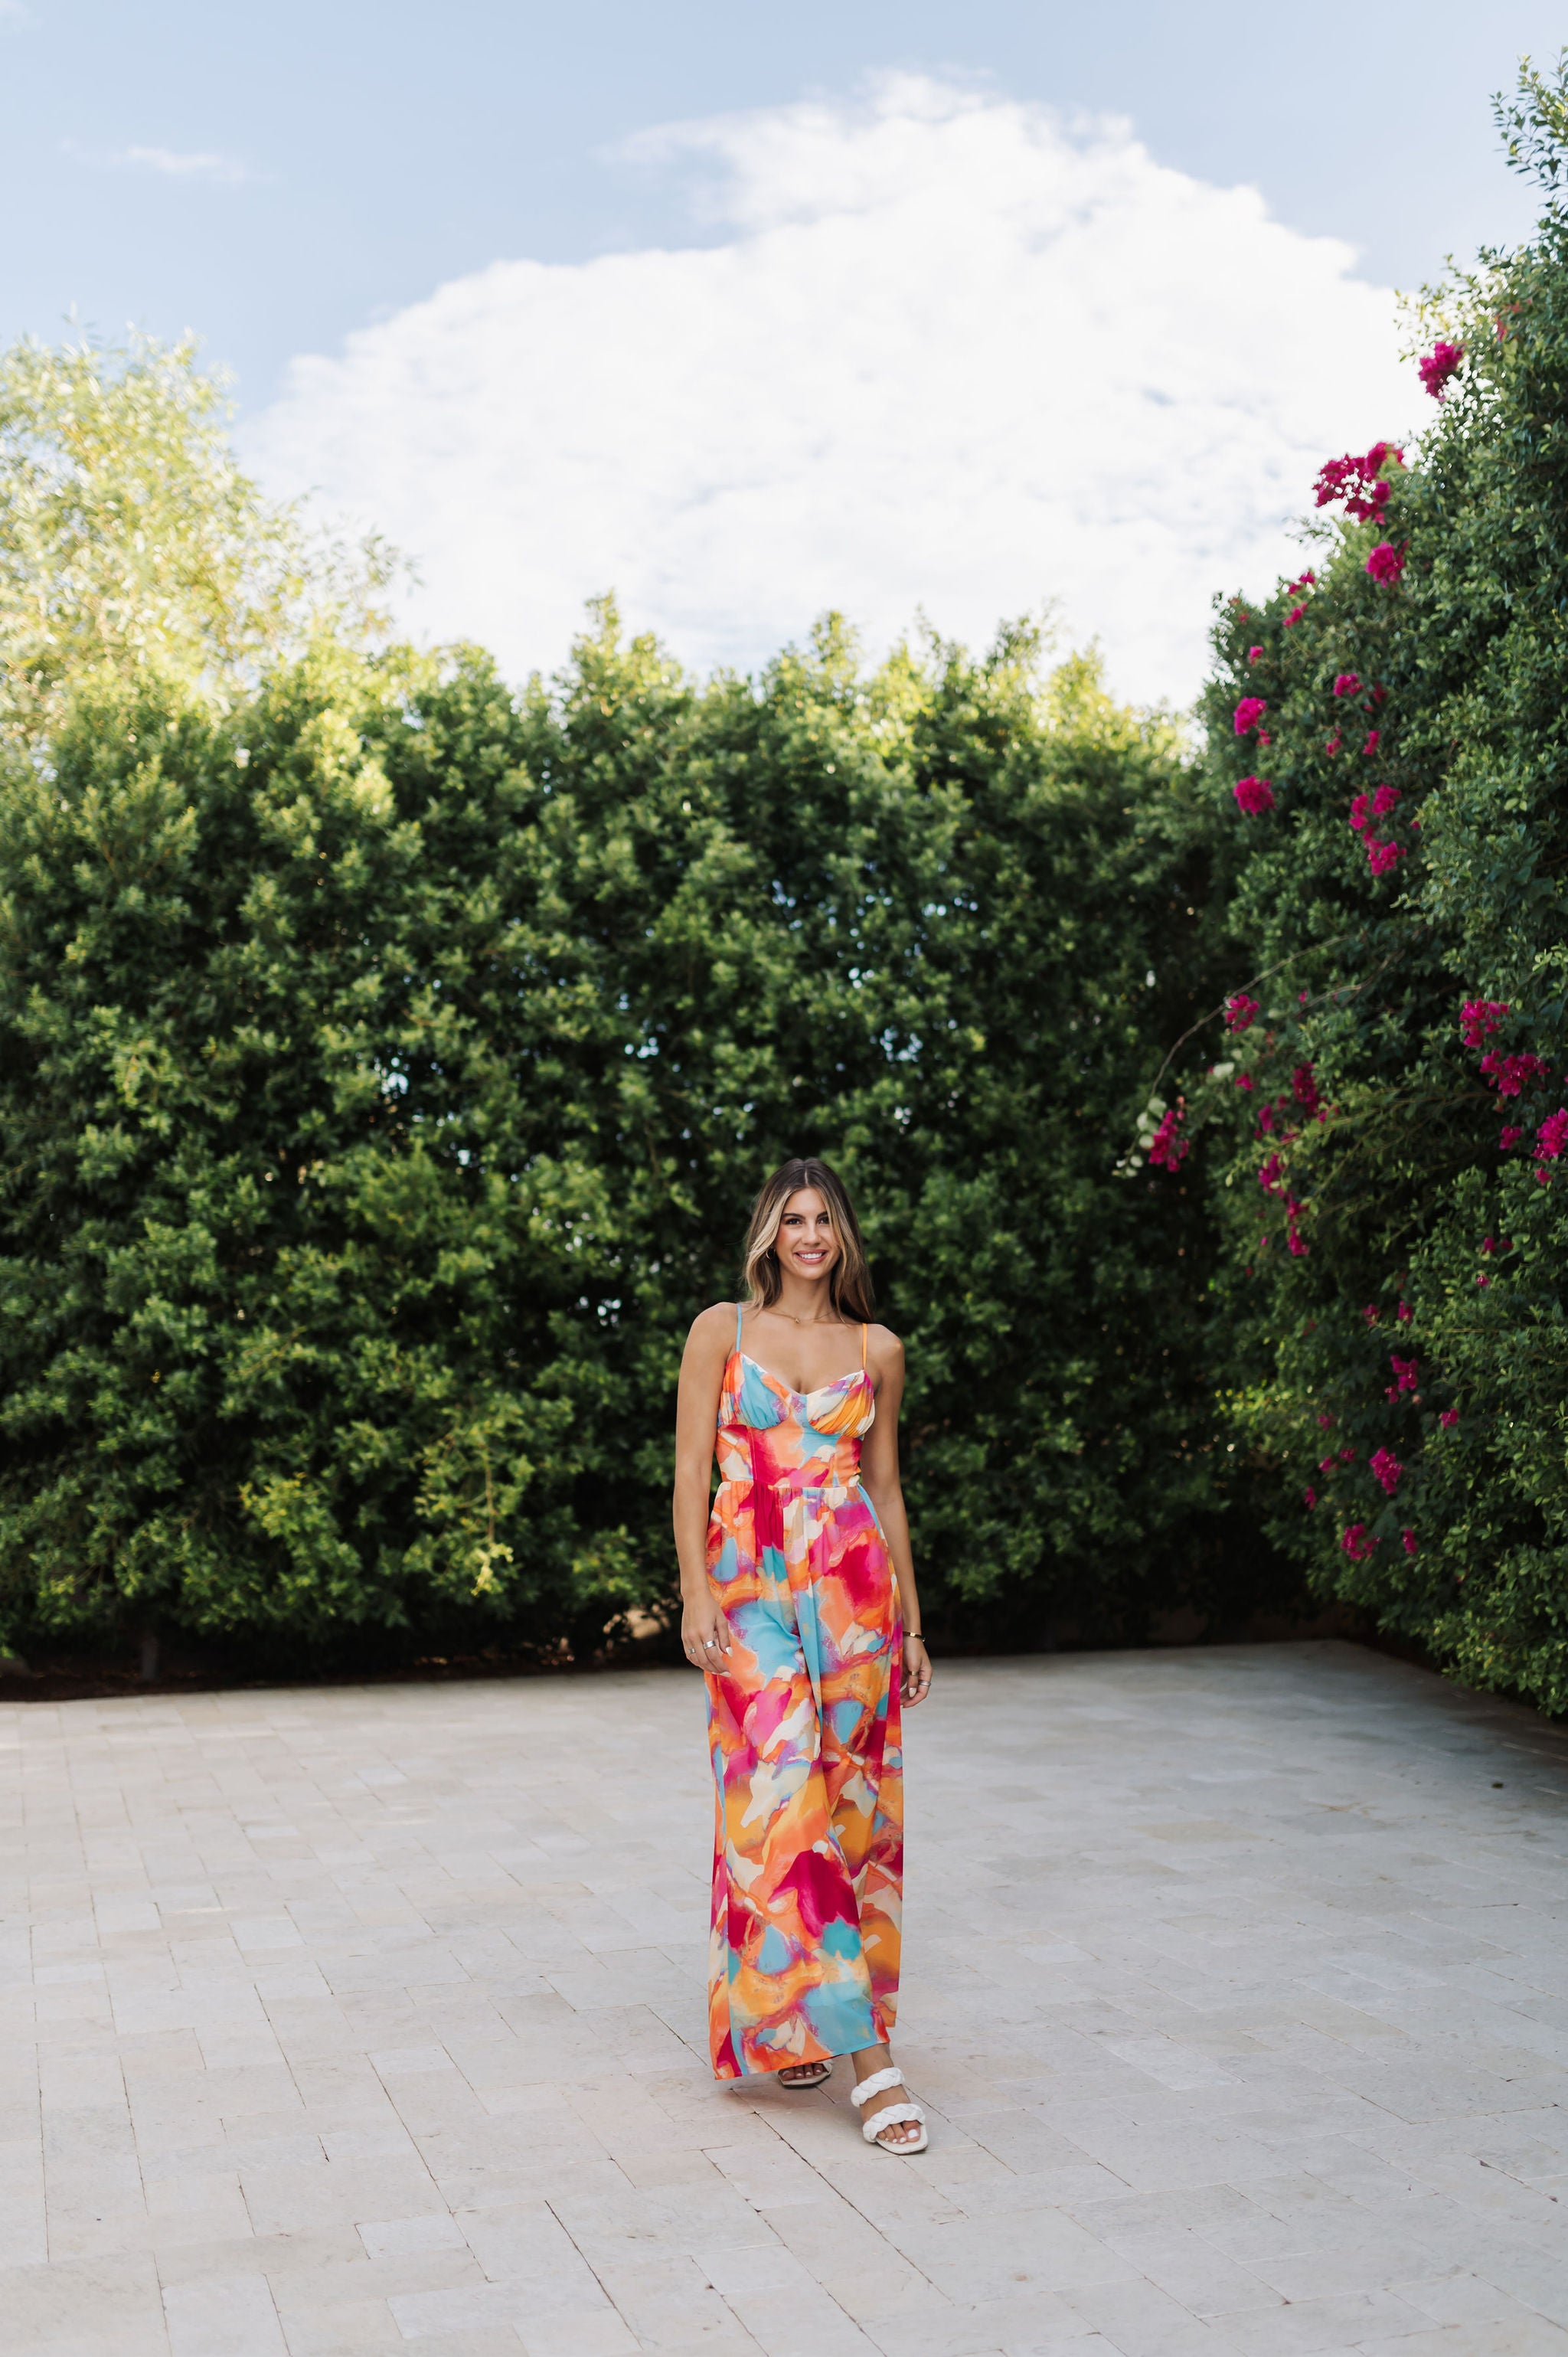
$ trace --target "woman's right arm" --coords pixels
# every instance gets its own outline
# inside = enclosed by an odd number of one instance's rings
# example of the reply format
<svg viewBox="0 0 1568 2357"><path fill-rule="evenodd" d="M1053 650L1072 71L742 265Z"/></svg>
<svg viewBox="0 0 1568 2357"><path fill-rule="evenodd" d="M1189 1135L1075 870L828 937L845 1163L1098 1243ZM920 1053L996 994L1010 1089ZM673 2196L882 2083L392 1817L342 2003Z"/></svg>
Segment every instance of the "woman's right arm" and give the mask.
<svg viewBox="0 0 1568 2357"><path fill-rule="evenodd" d="M688 1658L699 1668L714 1669L730 1650L730 1631L709 1582L706 1565L706 1537L710 1513L711 1477L719 1397L734 1329L734 1310L720 1304L701 1313L691 1328L682 1360L679 1383L672 1517L682 1602L682 1643Z"/></svg>

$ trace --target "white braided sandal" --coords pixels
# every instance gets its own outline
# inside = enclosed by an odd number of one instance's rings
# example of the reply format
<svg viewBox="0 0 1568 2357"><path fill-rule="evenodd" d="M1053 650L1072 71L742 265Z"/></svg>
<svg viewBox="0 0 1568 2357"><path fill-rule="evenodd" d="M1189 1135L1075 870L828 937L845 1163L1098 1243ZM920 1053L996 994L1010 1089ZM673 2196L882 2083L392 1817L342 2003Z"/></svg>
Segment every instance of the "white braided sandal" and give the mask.
<svg viewBox="0 0 1568 2357"><path fill-rule="evenodd" d="M913 2155L927 2150L929 2142L923 2109L916 2103L910 2101L885 2106L872 2118L862 2122L862 2134L866 2142L894 2154ZM902 2083L902 2073L897 2068L888 2068L872 2074L851 2090L850 2101L858 2112L872 2096ZM902 2122L915 2123L919 2132L915 2139L889 2145L881 2143L882 2131Z"/></svg>

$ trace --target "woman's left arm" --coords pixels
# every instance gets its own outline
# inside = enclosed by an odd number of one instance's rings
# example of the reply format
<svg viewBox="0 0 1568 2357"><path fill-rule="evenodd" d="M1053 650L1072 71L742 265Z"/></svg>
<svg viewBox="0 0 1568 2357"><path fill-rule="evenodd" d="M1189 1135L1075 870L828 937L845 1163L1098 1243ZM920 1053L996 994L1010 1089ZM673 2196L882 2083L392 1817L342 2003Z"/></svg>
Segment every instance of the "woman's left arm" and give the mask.
<svg viewBox="0 0 1568 2357"><path fill-rule="evenodd" d="M875 1327L867 1360L876 1392L876 1416L862 1446L861 1480L882 1525L900 1593L904 1635L901 1686L904 1701L912 1706L925 1698L931 1684L931 1666L921 1631L920 1611L899 1472L898 1420L904 1384L905 1356L901 1341L886 1329Z"/></svg>

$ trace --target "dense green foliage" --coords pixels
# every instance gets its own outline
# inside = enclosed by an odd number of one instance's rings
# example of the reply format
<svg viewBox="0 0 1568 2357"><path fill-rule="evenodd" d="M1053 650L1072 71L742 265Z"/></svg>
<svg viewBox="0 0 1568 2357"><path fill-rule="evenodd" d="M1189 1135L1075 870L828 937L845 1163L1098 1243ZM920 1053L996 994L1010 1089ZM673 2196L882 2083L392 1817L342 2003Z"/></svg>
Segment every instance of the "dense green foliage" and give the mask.
<svg viewBox="0 0 1568 2357"><path fill-rule="evenodd" d="M370 658L324 647L219 713L152 681L80 700L48 755L5 780L0 943L0 1209L5 1243L0 1568L12 1630L105 1632L128 1620L328 1647L364 1630L593 1641L616 1613L670 1593L667 1489L673 1377L690 1315L733 1290L736 1239L757 1178L786 1151L826 1151L857 1189L887 1316L910 1340L909 1488L923 1558L951 1614L991 1606L993 1627L1060 1612L1107 1634L1223 1578L1191 1283L1209 1246L1201 1203L1147 1177L1108 1189L1108 1152L1137 1110L1150 1028L1178 1025L1199 987L1192 801L1170 730L1115 710L1081 662L1038 682L1026 637L976 663L948 649L864 676L834 630L761 682L695 685L606 618L556 691L510 697L482 659Z"/></svg>
<svg viewBox="0 0 1568 2357"><path fill-rule="evenodd" d="M1236 1276L1229 1295L1242 1426L1282 1486L1276 1535L1310 1565L1320 1589L1359 1602L1462 1676L1568 1710L1568 1348L1562 1288L1568 1226L1568 1093L1565 712L1568 707L1568 213L1552 193L1535 242L1516 255L1491 255L1428 309L1427 329L1464 350L1416 464L1375 451L1349 487L1358 505L1383 510L1332 529L1316 581L1223 609L1219 672L1208 699L1212 791L1237 847L1228 918L1240 943L1233 982L1272 967L1260 1008L1192 1103L1189 1135L1208 1119L1238 1139L1220 1196L1233 1233ZM1509 123L1516 146L1554 189L1565 156L1563 91L1527 73ZM1240 772L1266 770L1275 807L1249 816L1231 796ZM1266 700L1262 721L1237 731L1243 696Z"/></svg>

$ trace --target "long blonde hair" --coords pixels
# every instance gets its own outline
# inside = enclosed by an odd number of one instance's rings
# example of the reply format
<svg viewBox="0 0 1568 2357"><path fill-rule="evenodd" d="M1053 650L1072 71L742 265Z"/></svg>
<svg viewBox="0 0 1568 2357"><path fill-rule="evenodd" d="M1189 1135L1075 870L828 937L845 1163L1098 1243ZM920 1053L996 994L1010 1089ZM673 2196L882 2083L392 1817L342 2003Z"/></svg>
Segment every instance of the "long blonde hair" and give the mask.
<svg viewBox="0 0 1568 2357"><path fill-rule="evenodd" d="M873 1288L858 1223L846 1189L832 1168L814 1157L789 1158L768 1178L755 1199L744 1248L744 1284L749 1307L770 1308L781 1291L781 1278L775 1245L780 1220L787 1200L797 1191L812 1188L823 1197L839 1251L830 1273L830 1294L835 1312L847 1322L868 1323L875 1315Z"/></svg>

